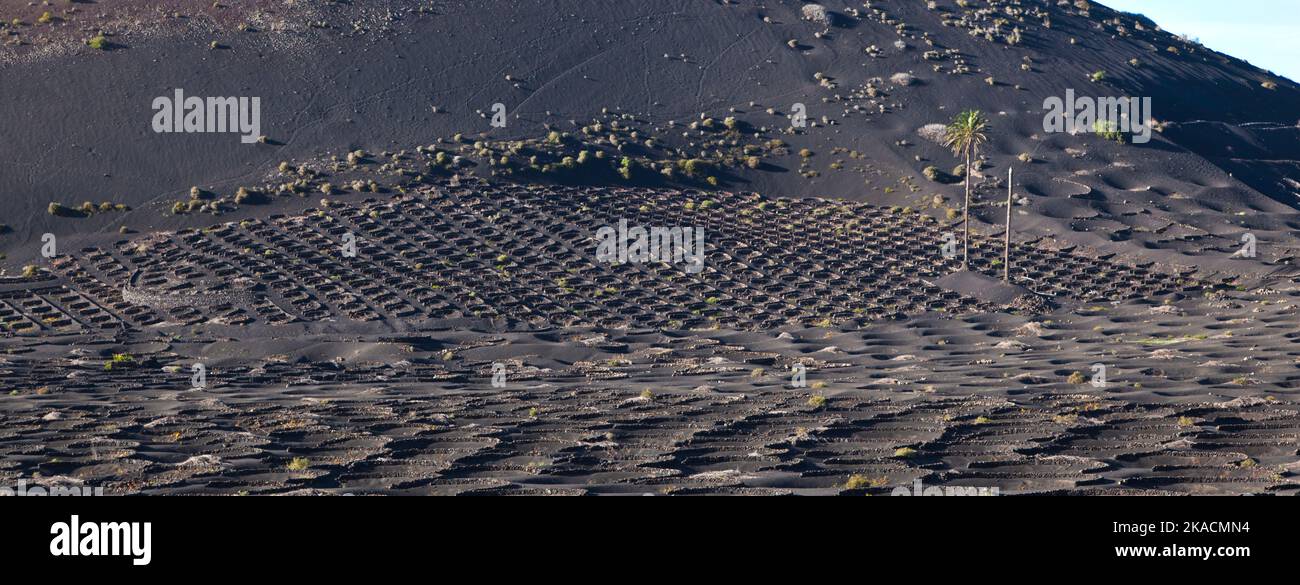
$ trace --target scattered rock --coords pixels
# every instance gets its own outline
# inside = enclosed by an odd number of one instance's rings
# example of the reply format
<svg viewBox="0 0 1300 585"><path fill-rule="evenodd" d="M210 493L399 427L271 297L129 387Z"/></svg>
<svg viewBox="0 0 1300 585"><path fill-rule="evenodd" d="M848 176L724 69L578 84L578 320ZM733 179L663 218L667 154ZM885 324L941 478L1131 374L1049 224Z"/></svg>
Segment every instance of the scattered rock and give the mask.
<svg viewBox="0 0 1300 585"><path fill-rule="evenodd" d="M832 17L830 12L821 4L812 3L804 5L801 12L803 19L809 21L825 26L830 26Z"/></svg>

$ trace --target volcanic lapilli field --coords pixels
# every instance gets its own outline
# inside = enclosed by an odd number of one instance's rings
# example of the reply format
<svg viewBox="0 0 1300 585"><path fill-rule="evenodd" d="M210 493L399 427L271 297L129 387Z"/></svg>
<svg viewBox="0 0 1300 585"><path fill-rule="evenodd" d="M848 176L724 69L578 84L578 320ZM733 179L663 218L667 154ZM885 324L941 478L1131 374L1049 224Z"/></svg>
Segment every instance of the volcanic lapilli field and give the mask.
<svg viewBox="0 0 1300 585"><path fill-rule="evenodd" d="M0 0L0 118L16 122L0 149L0 484L90 485L114 494L879 495L915 485L982 488L1004 494L1295 494L1300 488L1300 348L1296 348L1300 86L1099 2L1009 0L822 2L713 0L512 2L214 3L183 0L46 5ZM182 87L188 96L259 96L262 136L246 145L235 134L151 132L149 102ZM1106 126L1068 134L1045 130L1043 102L1066 93L1152 97L1151 143ZM598 253L604 232L622 226L689 228L703 233L699 264L612 261ZM96 109L67 97L95 95Z"/></svg>

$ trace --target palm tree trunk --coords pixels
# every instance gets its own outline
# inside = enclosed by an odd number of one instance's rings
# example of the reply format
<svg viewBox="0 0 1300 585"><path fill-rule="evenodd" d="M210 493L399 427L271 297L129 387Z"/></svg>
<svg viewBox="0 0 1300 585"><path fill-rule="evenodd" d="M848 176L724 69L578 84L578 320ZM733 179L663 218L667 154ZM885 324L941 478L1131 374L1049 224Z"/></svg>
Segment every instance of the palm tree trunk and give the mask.
<svg viewBox="0 0 1300 585"><path fill-rule="evenodd" d="M1012 185L1013 169L1009 167L1008 172L1008 193L1004 253L1004 282L1009 282L1009 256L1011 241L1011 223L1013 200L1013 189Z"/></svg>
<svg viewBox="0 0 1300 585"><path fill-rule="evenodd" d="M968 270L969 266L969 215L970 201L971 161L971 153L967 149L965 159L966 163L965 170L965 200L963 218L963 224L964 231L963 242L964 250L962 270Z"/></svg>

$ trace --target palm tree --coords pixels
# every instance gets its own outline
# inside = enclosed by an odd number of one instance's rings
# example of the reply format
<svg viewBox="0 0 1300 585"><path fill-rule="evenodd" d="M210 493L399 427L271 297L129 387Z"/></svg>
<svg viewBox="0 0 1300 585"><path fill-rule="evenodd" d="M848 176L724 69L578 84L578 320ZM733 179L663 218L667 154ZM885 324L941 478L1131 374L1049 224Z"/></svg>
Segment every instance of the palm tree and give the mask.
<svg viewBox="0 0 1300 585"><path fill-rule="evenodd" d="M965 157L965 200L963 212L964 236L964 250L962 270L967 270L969 265L969 213L971 188L972 158L978 154L978 148L988 140L986 133L990 128L988 121L979 110L967 110L956 116L946 129L944 145L952 149L955 155Z"/></svg>

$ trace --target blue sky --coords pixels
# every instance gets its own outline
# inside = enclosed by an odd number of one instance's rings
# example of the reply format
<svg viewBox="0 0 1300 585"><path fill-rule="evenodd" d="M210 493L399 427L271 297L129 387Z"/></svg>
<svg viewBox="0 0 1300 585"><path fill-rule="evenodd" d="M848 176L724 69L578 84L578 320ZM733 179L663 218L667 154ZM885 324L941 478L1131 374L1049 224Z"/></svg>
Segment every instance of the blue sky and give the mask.
<svg viewBox="0 0 1300 585"><path fill-rule="evenodd" d="M1258 67L1300 81L1300 3L1296 0L1240 0L1233 2L1218 0L1097 0L1102 4L1117 10L1145 14L1167 31L1198 39L1204 45L1217 51L1243 59Z"/></svg>

